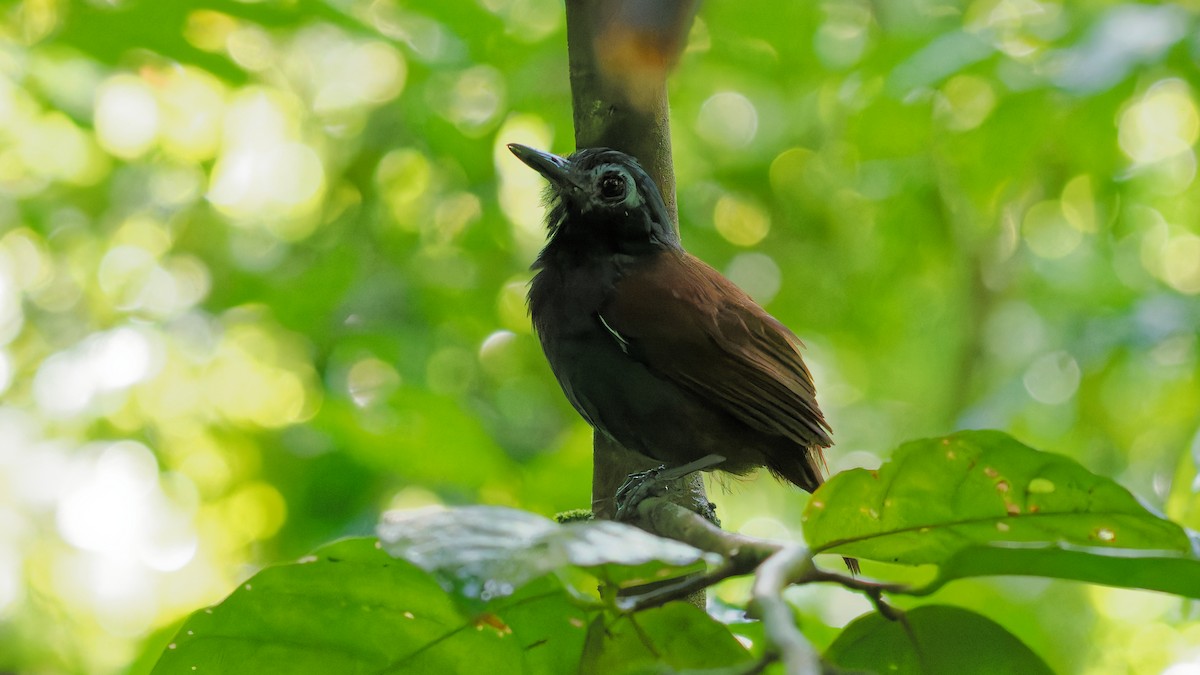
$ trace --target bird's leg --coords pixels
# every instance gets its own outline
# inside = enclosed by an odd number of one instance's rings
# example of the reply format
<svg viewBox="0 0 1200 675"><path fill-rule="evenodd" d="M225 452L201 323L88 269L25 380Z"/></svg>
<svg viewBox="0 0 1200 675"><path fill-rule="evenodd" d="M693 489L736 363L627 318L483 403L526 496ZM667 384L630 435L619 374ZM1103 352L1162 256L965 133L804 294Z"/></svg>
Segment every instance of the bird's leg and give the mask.
<svg viewBox="0 0 1200 675"><path fill-rule="evenodd" d="M652 496L658 496L668 489L669 484L691 473L713 467L725 461L725 457L719 455L711 454L683 465L669 468L664 465L645 471L630 474L626 480L618 489L614 497L616 507L615 514L616 520L626 522L634 519L638 504Z"/></svg>

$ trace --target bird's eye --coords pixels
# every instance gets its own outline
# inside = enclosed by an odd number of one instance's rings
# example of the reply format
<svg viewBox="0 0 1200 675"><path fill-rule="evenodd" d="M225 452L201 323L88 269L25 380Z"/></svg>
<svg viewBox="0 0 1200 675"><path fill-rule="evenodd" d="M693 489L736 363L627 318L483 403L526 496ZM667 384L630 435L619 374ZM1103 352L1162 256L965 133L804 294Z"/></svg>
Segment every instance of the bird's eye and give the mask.
<svg viewBox="0 0 1200 675"><path fill-rule="evenodd" d="M626 184L622 177L616 173L609 173L602 177L600 184L600 194L603 199L611 201L621 200L625 197L626 191Z"/></svg>

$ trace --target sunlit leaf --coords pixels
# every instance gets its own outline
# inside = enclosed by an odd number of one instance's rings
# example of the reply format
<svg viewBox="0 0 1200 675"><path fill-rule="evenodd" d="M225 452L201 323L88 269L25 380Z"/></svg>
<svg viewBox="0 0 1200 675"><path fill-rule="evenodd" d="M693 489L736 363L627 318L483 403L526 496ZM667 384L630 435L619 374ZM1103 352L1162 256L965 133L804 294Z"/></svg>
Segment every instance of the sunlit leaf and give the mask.
<svg viewBox="0 0 1200 675"><path fill-rule="evenodd" d="M425 572L405 562L396 560L377 549L373 539L354 539L324 547L300 563L267 568L249 580L222 603L195 613L184 623L152 672L160 675L195 672L232 674L282 672L297 674L470 672L474 664L487 661L490 673L522 672L522 646L502 620L465 616L454 602Z"/></svg>
<svg viewBox="0 0 1200 675"><path fill-rule="evenodd" d="M877 613L868 614L850 623L825 653L826 660L844 669L883 673L920 673L924 675L958 675L962 673L985 672L996 675L1008 673L1023 675L1049 674L1053 672L1040 657L1004 628L989 619L961 608L931 605L907 611L902 622L889 620Z"/></svg>
<svg viewBox="0 0 1200 675"><path fill-rule="evenodd" d="M1003 433L992 431L965 431L946 437L915 441L899 448L892 459L877 471L855 470L837 475L815 493L804 515L806 539L817 550L904 564L935 564L941 567L937 586L953 578L986 574L1032 574L1200 595L1200 585L1183 581L1200 573L1200 563L1183 528L1148 511L1124 487L1089 472L1072 459L1031 449Z"/></svg>
<svg viewBox="0 0 1200 675"><path fill-rule="evenodd" d="M584 569L611 582L636 583L662 579L697 570L701 562L712 556L686 544L653 535L635 527L611 521L580 522L563 525L535 514L502 507L476 506L387 513L378 530L386 551L431 572L462 595L486 600L511 594L530 579L572 567Z"/></svg>

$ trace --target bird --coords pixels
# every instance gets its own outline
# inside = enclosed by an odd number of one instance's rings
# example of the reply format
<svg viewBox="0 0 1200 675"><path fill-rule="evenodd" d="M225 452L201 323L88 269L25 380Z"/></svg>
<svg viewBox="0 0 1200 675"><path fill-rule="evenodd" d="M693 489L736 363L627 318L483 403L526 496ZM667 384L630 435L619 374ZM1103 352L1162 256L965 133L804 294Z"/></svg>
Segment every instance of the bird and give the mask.
<svg viewBox="0 0 1200 675"><path fill-rule="evenodd" d="M678 467L712 454L725 458L712 468L739 476L764 467L774 475L812 493L823 481L824 449L832 446L831 428L818 406L813 378L802 357L799 338L726 277L685 250L656 183L632 156L609 148L585 148L565 157L514 143L507 146L516 157L547 179L547 241L534 261L528 299L532 323L551 368L568 401L590 425L620 445L668 466Z"/></svg>

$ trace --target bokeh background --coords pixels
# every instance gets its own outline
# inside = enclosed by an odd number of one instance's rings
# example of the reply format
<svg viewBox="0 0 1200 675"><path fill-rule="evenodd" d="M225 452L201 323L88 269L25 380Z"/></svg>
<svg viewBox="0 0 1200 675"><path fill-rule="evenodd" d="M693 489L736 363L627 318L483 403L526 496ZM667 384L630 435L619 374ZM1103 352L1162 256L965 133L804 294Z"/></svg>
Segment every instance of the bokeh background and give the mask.
<svg viewBox="0 0 1200 675"><path fill-rule="evenodd" d="M547 514L589 503L591 433L564 402L530 332L524 301L529 264L543 240L539 178L506 153L507 141L567 152L573 149L562 3L556 0L25 0L0 7L0 673L145 673L183 615L219 599L255 570L342 535L369 533L381 509L437 503L508 504ZM878 465L899 441L970 427L998 427L1117 479L1180 523L1200 528L1200 364L1200 187L1196 181L1200 107L1200 5L1020 0L751 1L705 3L670 88L684 244L748 290L806 340L822 403L837 433L830 468ZM936 599L977 609L1005 624L1061 672L1200 674L1200 613L1179 598L1044 580L959 581ZM762 477L712 486L727 526L756 535L796 538L804 496ZM861 598L835 589L807 589L792 596L818 644L867 606ZM718 594L735 602L745 588L732 582Z"/></svg>

